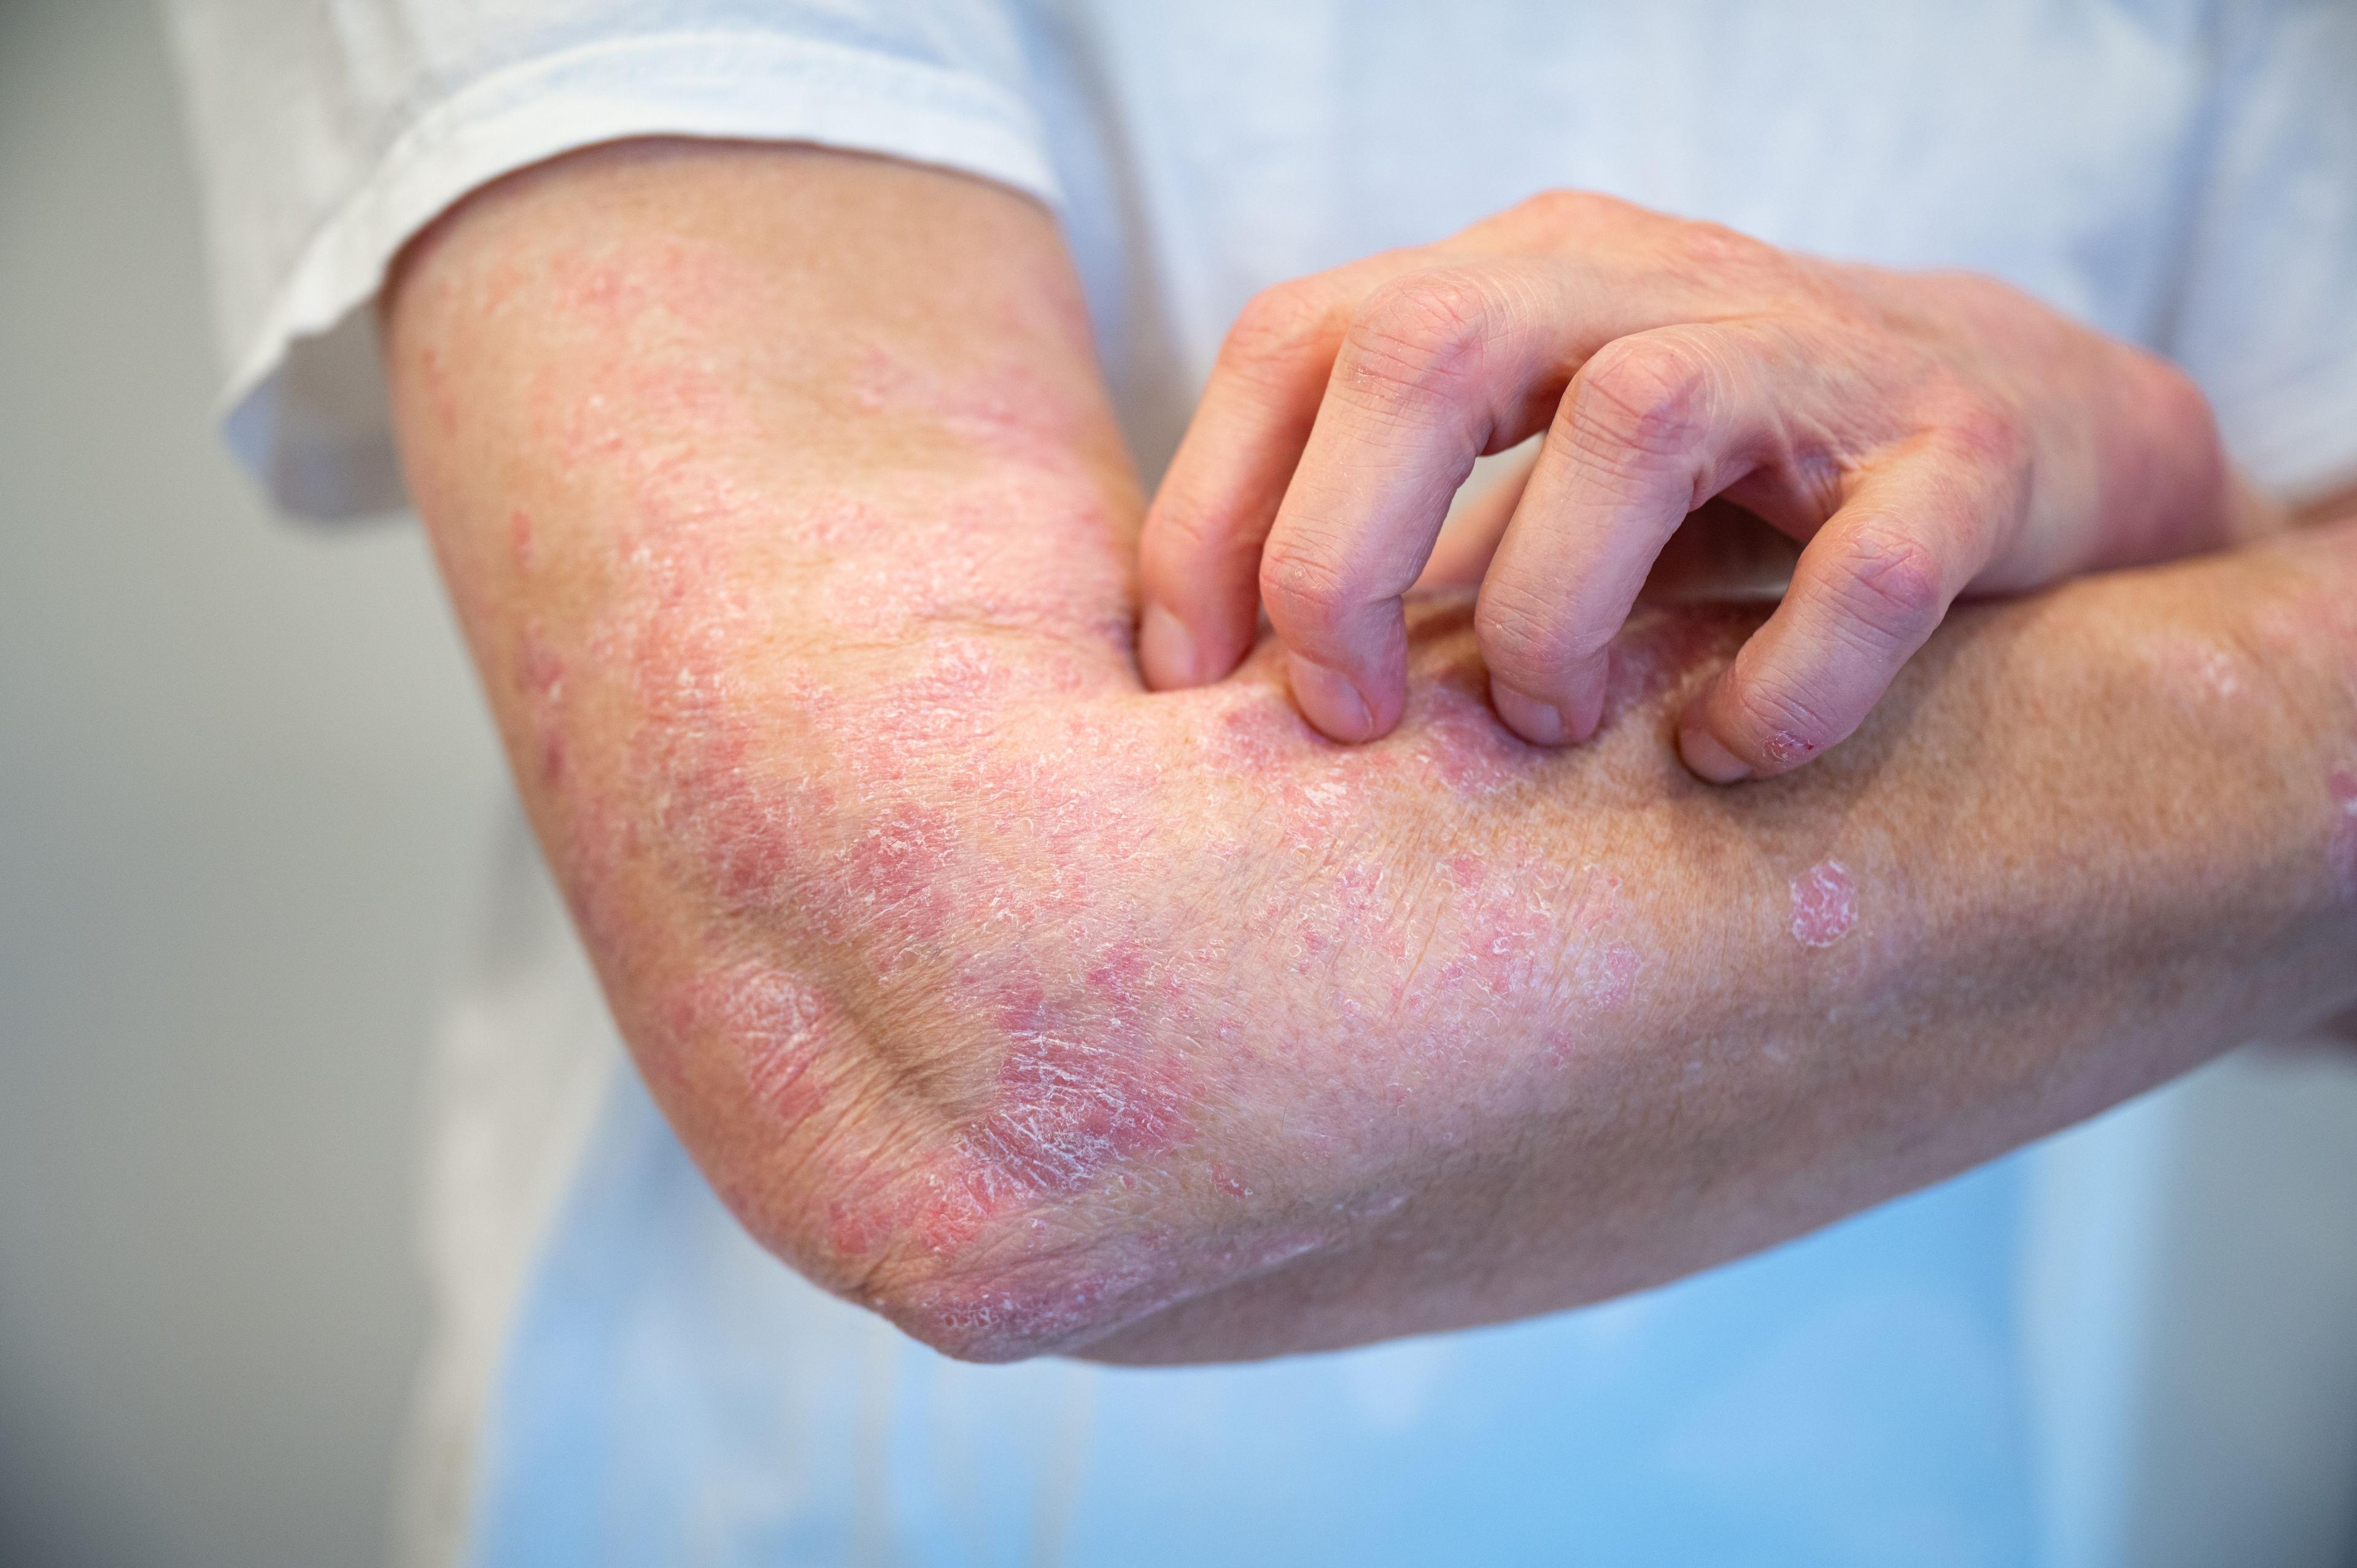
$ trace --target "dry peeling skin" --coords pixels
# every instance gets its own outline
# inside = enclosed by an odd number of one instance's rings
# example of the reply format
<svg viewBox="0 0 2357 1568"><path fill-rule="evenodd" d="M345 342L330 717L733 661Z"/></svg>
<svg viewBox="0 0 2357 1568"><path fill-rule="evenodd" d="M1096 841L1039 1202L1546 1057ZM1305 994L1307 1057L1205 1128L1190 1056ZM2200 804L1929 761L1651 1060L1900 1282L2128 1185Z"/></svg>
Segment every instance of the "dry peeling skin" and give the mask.
<svg viewBox="0 0 2357 1568"><path fill-rule="evenodd" d="M1821 862L1792 880L1791 886L1791 931L1794 940L1809 949L1829 948L1849 934L1858 920L1858 889L1847 868L1835 860Z"/></svg>
<svg viewBox="0 0 2357 1568"><path fill-rule="evenodd" d="M601 609L568 634L527 619L506 662L536 782L563 809L574 907L602 968L650 994L632 1038L649 1079L702 1150L770 1142L772 1178L724 1184L748 1225L816 1278L891 1309L928 1337L981 1358L1071 1345L1177 1300L1346 1243L1401 1202L1394 1165L1441 1106L1467 1139L1581 1048L1580 1020L1629 1007L1650 967L1620 868L1556 859L1501 814L1555 763L1495 722L1462 602L1419 610L1420 664L1407 722L1377 746L1338 747L1302 722L1266 654L1222 686L1171 698L1142 693L1128 660L1129 603L1119 531L1030 379L985 366L962 383L867 349L848 382L855 402L909 410L996 456L985 471L911 469L854 489L778 482L710 459L754 435L718 367L640 350L599 376L544 376L533 400L534 424L569 468L626 489L629 521L596 562ZM1695 663L1723 651L1741 622L1714 612L1645 612L1615 653L1611 720L1650 723ZM657 963L643 909L650 875L714 911L696 945ZM509 569L526 581L554 569L547 527L517 505L503 528ZM568 739L584 723L621 714L627 745L590 767ZM568 295L594 316L632 296L590 261ZM1175 1192L1205 1220L1092 1229L1086 1215L1169 1211ZM1385 814L1434 824L1419 840L1371 830ZM735 1129L699 1127L715 1103L748 1109ZM1295 1195L1286 1207L1240 1203L1255 1189ZM1250 910L1243 940L1219 916ZM675 285L694 261L667 255Z"/></svg>
<svg viewBox="0 0 2357 1568"><path fill-rule="evenodd" d="M2061 725L2003 725L2015 689L1982 672L1944 680L1919 733L1989 738L1911 776L1889 757L1893 718L1792 779L1732 793L1704 791L1676 768L1667 736L1681 700L1753 622L1728 611L1644 608L1616 647L1605 730L1572 753L1534 752L1494 720L1462 601L1420 605L1407 718L1377 744L1337 747L1299 719L1269 648L1214 688L1150 697L1130 660L1129 531L1137 510L1092 393L1071 289L974 282L960 320L889 318L836 353L780 279L806 251L681 239L487 250L472 267L422 263L391 333L412 475L535 820L642 1071L691 1150L751 1232L813 1277L955 1353L993 1359L1080 1347L1150 1356L1308 1348L1539 1311L1658 1280L1786 1236L2050 1126L2017 1107L2046 1067L1939 1033L1951 995L1928 966L1884 1004L1857 999L1910 956L1970 966L2013 944L2050 963L2040 899L2116 908L2120 886L2049 879L1987 930L1946 926L1912 849L1947 831L2043 832L2098 860L2116 812L2062 794L2020 828L2007 799L2052 777L2038 735L2108 722L2093 702ZM2298 798L2343 891L2357 900L2357 752ZM2256 714L2201 660L2186 672L2214 744L2181 755L2233 766ZM1812 805L1877 768L1915 791L1910 856L1878 813ZM1001 346L952 352L974 321L1072 350L1068 382ZM2099 640L2039 655L2050 689L2109 647ZM2138 988L2092 993L2103 1018L2154 1022ZM1203 1327L1246 1298L1277 1304L1237 1337ZM2155 812L2148 841L2169 852L2203 841ZM1873 1050L1843 1054L1831 996ZM670 166L637 199L673 199L686 177ZM2024 983L1989 1002L2028 1007L2056 992ZM2104 1094L2151 1081L2148 1050ZM2074 1078L2055 1103L2099 1103Z"/></svg>
<svg viewBox="0 0 2357 1568"><path fill-rule="evenodd" d="M608 560L608 607L568 652L529 626L512 661L545 787L575 801L570 862L581 923L609 972L630 968L645 944L618 888L648 859L721 916L637 1038L649 1081L677 1108L725 1074L791 1158L796 1193L824 1196L791 1212L742 1181L730 1195L749 1224L821 1281L895 1309L925 1337L983 1358L1071 1344L1185 1296L1350 1240L1414 1123L1445 1105L1470 1128L1508 1112L1528 1073L1559 1069L1579 1047L1578 1020L1628 1007L1650 967L1618 867L1558 862L1496 814L1556 762L1506 732L1488 708L1463 603L1419 611L1422 660L1406 723L1376 746L1339 747L1304 724L1265 656L1230 683L1178 697L1146 697L1127 670L1125 601L1108 517L1053 466L1000 464L986 487L905 477L895 494L809 491L781 510L652 441L634 473L637 519ZM1652 721L1697 662L1723 651L1742 623L1716 612L1645 612L1615 653L1613 722ZM613 683L632 721L621 774L593 793L564 762L575 665ZM1076 1234L1072 1214L1163 1205L1180 1188L1211 1212L1201 1230L1131 1231L1112 1250ZM562 420L569 443L614 460L593 393ZM1233 1198L1265 1174L1303 1199L1286 1211L1237 1213ZM1383 804L1436 826L1423 843L1365 836ZM910 1038L895 1026L944 1001L964 1038ZM780 650L833 649L857 674L823 682ZM1245 942L1201 915L1240 900L1254 914ZM533 570L533 530L511 529L517 570ZM1289 1138L1307 1104L1318 1135ZM1013 541L993 518L1033 519ZM1308 1019L1268 999L1309 997Z"/></svg>
<svg viewBox="0 0 2357 1568"><path fill-rule="evenodd" d="M1577 1019L1626 1006L1646 967L1616 870L1557 864L1515 835L1486 843L1478 814L1547 765L1491 718L1461 648L1421 680L1412 720L1380 746L1340 748L1312 733L1265 671L1185 699L1150 699L1090 675L1089 660L1024 637L942 623L888 656L857 695L788 690L759 707L795 715L832 785L761 759L694 656L761 635L729 613L695 617L694 635L647 634L654 671L640 696L663 714L637 758L675 875L705 886L725 908L804 926L825 968L856 954L850 985L880 1025L937 995L977 1029L968 1049L912 1056L882 1085L823 1063L830 1004L792 975L731 965L701 1027L743 1055L751 1099L789 1127L823 1113L826 1085L899 1102L823 1145L825 1224L785 1244L814 1273L857 1290L877 1270L934 1278L912 1301L921 1333L976 1356L1016 1355L1077 1340L1181 1297L1349 1240L1351 1210L1383 1179L1402 1123L1445 1103L1475 1119L1518 1080L1502 1061L1518 1040L1544 1038L1535 1060L1559 1066L1577 1046ZM1078 1251L1058 1210L1073 1203L1120 1209L1178 1187L1234 1197L1249 1166L1200 1156L1207 1129L1250 1129L1254 1101L1307 1081L1345 1086L1318 1096L1315 1143L1286 1151L1275 1125L1242 1141L1275 1151L1282 1190L1319 1195L1297 1211ZM1448 850L1357 840L1371 799L1386 795L1456 822ZM1249 943L1195 941L1171 894L1223 906L1233 896L1255 911ZM1365 1060L1336 1059L1330 1017L1300 1023L1268 1004L1275 970L1346 1020ZM1663 652L1695 634L1667 622L1631 647L1630 693L1665 682ZM1044 623L1053 607L999 602L1009 622ZM925 1130L920 1147L879 1145L876 1128ZM852 614L871 617L880 596L845 596ZM888 1057L895 1047L871 1033L863 1053Z"/></svg>

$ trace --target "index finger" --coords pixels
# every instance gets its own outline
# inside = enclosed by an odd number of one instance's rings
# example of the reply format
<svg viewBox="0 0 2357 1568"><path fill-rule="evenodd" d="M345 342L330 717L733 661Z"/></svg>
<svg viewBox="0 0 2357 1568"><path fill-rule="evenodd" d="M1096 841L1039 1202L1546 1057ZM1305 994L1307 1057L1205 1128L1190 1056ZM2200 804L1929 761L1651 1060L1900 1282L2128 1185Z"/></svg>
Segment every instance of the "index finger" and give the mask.
<svg viewBox="0 0 2357 1568"><path fill-rule="evenodd" d="M1370 287L1414 263L1405 252L1391 252L1265 290L1246 305L1221 348L1195 413L1148 510L1139 539L1139 665L1149 687L1165 690L1218 680L1239 662L1253 642L1258 602L1256 582L1262 548L1312 426L1354 306Z"/></svg>
<svg viewBox="0 0 2357 1568"><path fill-rule="evenodd" d="M1260 596L1288 652L1296 698L1313 725L1337 740L1370 740L1394 726L1405 701L1405 628L1402 597L1424 569L1449 502L1479 455L1512 446L1544 427L1573 371L1598 348L1666 311L1661 290L1608 285L1596 268L1508 260L1411 274L1382 287L1348 328L1322 403L1261 556Z"/></svg>

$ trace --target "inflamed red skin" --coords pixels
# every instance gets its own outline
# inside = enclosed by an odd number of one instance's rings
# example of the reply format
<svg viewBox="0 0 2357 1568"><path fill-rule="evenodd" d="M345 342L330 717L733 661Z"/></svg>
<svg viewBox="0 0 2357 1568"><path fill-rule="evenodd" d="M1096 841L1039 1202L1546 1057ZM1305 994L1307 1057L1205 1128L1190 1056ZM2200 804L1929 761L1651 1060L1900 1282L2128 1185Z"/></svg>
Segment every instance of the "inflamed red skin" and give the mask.
<svg viewBox="0 0 2357 1568"><path fill-rule="evenodd" d="M1254 1356L1527 1315L1674 1278L1953 1172L2181 1070L2258 1027L2298 1024L2357 993L2357 629L2336 618L2357 566L2347 532L1956 616L1851 743L1800 777L1729 791L1698 785L1674 759L1674 715L1759 621L1697 591L1694 560L1614 645L1601 736L1573 753L1529 747L1495 718L1465 595L1419 600L1405 720L1377 743L1337 746L1303 722L1272 645L1220 684L1157 696L1137 677L1131 561L1143 501L1099 389L1077 291L1046 215L1012 195L953 177L808 150L643 145L580 156L495 187L413 246L388 296L388 354L405 461L528 807L640 1070L690 1151L749 1231L802 1272L956 1356L1001 1359L1056 1350L1146 1361Z"/></svg>

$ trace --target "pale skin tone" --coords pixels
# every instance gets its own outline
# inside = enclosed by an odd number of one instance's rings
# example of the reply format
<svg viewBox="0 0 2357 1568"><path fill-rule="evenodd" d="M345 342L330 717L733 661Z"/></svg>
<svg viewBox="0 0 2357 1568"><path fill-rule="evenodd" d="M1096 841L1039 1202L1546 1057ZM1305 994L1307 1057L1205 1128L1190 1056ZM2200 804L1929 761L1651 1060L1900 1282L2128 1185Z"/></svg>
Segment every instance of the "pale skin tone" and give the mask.
<svg viewBox="0 0 2357 1568"><path fill-rule="evenodd" d="M1188 1361L1266 1355L1533 1315L1677 1277L1958 1171L2161 1080L2241 1040L2291 1029L2357 1002L2357 527L2331 521L2266 544L1952 613L1846 745L1792 777L1716 789L1680 765L1676 722L1759 623L1760 612L1652 603L1630 621L1587 745L1528 746L1488 703L1475 606L1460 592L1410 607L1402 718L1382 739L1340 746L1302 721L1273 640L1217 685L1150 693L1132 655L1141 495L1098 382L1077 287L1050 217L1018 196L952 175L811 150L648 144L581 155L501 183L447 217L405 255L384 306L392 387L406 465L532 816L642 1073L692 1154L751 1233L799 1269L954 1355ZM1721 540L1655 575L1661 598L1682 600L1772 555L1724 519Z"/></svg>
<svg viewBox="0 0 2357 1568"><path fill-rule="evenodd" d="M2173 558L2232 543L2266 527L2266 506L2233 476L2199 389L2166 361L2081 328L2012 289L1972 274L1910 274L1794 256L1719 227L1668 218L1606 197L1546 194L1434 245L1397 251L1269 289L1249 304L1230 336L1143 531L1140 668L1157 689L1180 688L1225 675L1252 647L1260 607L1287 650L1288 682L1306 717L1329 737L1356 742L1389 733L1405 701L1404 595L1421 579L1480 587L1474 619L1495 713L1534 745L1585 741L1599 723L1614 637L1663 547L1697 508L1720 496L1805 544L1779 606L1724 672L1692 693L1678 729L1679 752L1698 776L1722 783L1792 771L1850 735L1960 593L2019 591L2087 571ZM1543 432L1542 448L1482 519L1432 560L1445 510L1475 460Z"/></svg>

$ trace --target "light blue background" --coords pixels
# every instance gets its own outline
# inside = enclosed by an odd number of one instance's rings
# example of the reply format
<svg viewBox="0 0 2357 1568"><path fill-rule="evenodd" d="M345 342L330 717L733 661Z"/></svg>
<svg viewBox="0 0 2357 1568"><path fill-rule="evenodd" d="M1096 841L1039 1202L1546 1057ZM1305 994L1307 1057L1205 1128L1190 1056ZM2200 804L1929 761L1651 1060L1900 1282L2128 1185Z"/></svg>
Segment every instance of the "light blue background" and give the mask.
<svg viewBox="0 0 2357 1568"><path fill-rule="evenodd" d="M2019 1565L2034 1556L2022 1362L2013 1303L2022 1188L2019 1161L2006 1161L1765 1254L1639 1297L1505 1327L1240 1367L1121 1371L1056 1361L988 1369L952 1362L812 1289L755 1248L713 1198L631 1075L623 1074L520 1317L489 1433L475 1560L483 1565L830 1563L1152 1564L1348 1563Z"/></svg>

